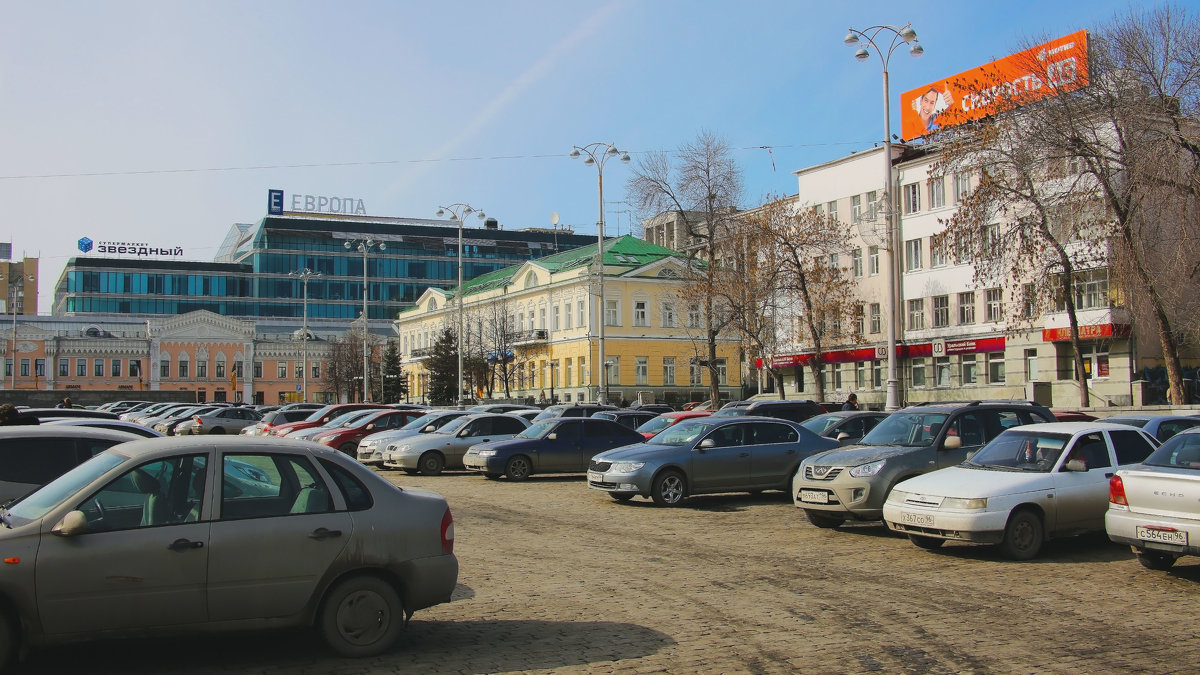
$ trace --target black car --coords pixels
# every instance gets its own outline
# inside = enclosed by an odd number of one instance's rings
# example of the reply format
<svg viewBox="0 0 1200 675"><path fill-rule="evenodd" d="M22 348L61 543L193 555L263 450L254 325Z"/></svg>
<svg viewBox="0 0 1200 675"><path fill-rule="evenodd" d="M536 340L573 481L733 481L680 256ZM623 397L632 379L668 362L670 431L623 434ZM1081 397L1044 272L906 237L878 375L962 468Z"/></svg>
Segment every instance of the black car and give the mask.
<svg viewBox="0 0 1200 675"><path fill-rule="evenodd" d="M887 417L889 413L874 411L838 411L815 416L808 419L801 423L803 427L823 437L836 439L842 445L848 445L856 443L880 422Z"/></svg>
<svg viewBox="0 0 1200 675"><path fill-rule="evenodd" d="M564 418L560 417L537 422L513 438L471 445L463 459L465 469L483 473L491 479L503 475L514 481L524 480L533 474L548 473L585 473L591 459L595 454L611 449L642 442L644 438L640 433L610 420L594 418Z"/></svg>
<svg viewBox="0 0 1200 675"><path fill-rule="evenodd" d="M94 456L115 445L144 438L133 433L88 427L48 425L0 427L0 505L23 496L39 488Z"/></svg>
<svg viewBox="0 0 1200 675"><path fill-rule="evenodd" d="M712 417L753 416L770 417L789 420L796 422L801 422L817 415L824 414L825 410L820 404L811 400L760 400L756 401L737 401L727 404L717 411L713 413Z"/></svg>

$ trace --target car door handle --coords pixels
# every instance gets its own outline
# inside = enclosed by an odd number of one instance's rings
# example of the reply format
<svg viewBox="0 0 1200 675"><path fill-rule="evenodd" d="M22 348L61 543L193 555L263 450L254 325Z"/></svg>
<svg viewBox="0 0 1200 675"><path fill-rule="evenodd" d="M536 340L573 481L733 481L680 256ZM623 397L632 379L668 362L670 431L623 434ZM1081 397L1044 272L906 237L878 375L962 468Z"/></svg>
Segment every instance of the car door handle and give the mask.
<svg viewBox="0 0 1200 675"><path fill-rule="evenodd" d="M1108 472L1104 474L1106 478L1112 478L1114 475L1114 473L1112 472Z"/></svg>
<svg viewBox="0 0 1200 675"><path fill-rule="evenodd" d="M317 540L323 540L327 538L333 538L340 537L343 533L339 530L331 530L321 527L309 534L308 537Z"/></svg>
<svg viewBox="0 0 1200 675"><path fill-rule="evenodd" d="M751 454L747 452L743 452L739 454L739 457L749 457L750 455Z"/></svg>
<svg viewBox="0 0 1200 675"><path fill-rule="evenodd" d="M181 551L191 549L198 549L204 546L204 541L192 541L184 538L180 538L172 542L168 547L170 550L177 551Z"/></svg>

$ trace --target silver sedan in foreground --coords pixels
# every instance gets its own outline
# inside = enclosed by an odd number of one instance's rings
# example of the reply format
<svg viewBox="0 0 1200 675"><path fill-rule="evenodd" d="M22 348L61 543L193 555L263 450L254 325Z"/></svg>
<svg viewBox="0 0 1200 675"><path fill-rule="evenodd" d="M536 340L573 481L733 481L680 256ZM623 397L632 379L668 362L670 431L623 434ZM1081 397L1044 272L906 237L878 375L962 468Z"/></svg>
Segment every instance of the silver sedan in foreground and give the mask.
<svg viewBox="0 0 1200 675"><path fill-rule="evenodd" d="M452 516L445 500L434 493L400 489L336 450L312 443L234 436L194 438L157 438L129 442L103 452L0 512L0 631L0 668L23 648L83 639L258 628L314 626L336 653L354 657L380 654L392 646L412 612L449 601L458 575Z"/></svg>

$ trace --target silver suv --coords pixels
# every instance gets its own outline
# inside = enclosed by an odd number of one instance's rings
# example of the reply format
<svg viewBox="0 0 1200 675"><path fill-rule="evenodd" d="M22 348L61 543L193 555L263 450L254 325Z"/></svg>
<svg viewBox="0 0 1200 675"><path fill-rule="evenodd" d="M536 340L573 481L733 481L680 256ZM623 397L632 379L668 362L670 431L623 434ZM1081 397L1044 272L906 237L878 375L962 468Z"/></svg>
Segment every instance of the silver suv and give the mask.
<svg viewBox="0 0 1200 675"><path fill-rule="evenodd" d="M815 454L805 459L793 479L792 490L795 505L804 510L811 524L826 528L837 527L848 519L879 520L888 493L898 482L917 475L958 464L1006 429L1026 424L1056 421L1053 414L1045 407L1027 402L986 403L975 401L970 403L917 406L897 411L881 422L856 445Z"/></svg>

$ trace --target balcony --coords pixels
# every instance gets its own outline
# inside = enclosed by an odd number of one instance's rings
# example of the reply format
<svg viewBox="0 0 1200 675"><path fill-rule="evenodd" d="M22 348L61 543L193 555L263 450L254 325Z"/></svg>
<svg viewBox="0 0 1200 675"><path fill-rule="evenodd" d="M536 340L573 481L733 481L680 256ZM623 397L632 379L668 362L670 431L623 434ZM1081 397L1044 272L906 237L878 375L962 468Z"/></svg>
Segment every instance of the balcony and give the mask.
<svg viewBox="0 0 1200 675"><path fill-rule="evenodd" d="M433 355L434 351L434 347L427 347L425 348L420 348L412 350L410 357L411 361L423 360Z"/></svg>
<svg viewBox="0 0 1200 675"><path fill-rule="evenodd" d="M547 329L534 329L530 330L514 332L511 337L511 342L514 346L518 346L548 341L549 333Z"/></svg>

